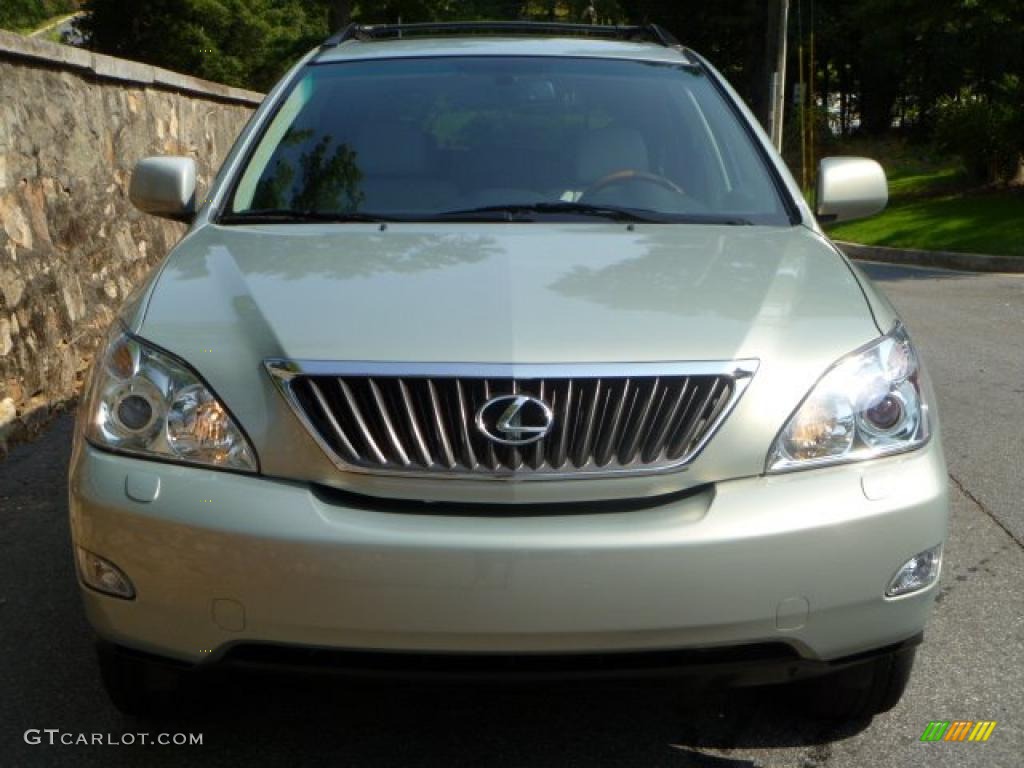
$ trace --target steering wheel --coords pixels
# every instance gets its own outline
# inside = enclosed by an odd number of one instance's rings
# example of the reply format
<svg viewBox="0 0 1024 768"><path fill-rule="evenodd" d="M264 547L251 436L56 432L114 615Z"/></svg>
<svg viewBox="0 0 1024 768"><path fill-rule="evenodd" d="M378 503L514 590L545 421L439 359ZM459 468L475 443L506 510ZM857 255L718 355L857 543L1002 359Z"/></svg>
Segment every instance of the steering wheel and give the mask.
<svg viewBox="0 0 1024 768"><path fill-rule="evenodd" d="M608 187L624 183L638 181L651 183L681 195L686 195L684 190L666 177L653 173L635 170L622 170L610 174L598 180L586 188L578 199L581 200Z"/></svg>

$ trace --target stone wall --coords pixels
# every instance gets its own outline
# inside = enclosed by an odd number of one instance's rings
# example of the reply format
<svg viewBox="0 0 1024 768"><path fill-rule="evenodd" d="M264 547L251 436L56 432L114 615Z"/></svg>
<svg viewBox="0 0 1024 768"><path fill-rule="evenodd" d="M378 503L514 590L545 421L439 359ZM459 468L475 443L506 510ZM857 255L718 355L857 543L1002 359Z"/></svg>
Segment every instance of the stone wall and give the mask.
<svg viewBox="0 0 1024 768"><path fill-rule="evenodd" d="M96 345L131 288L147 275L185 231L185 226L139 213L126 198L132 167L139 158L153 154L186 154L196 157L200 170L200 197L261 95L191 78L172 72L0 31L0 458L5 454L7 443L33 435L53 414L73 403Z"/></svg>

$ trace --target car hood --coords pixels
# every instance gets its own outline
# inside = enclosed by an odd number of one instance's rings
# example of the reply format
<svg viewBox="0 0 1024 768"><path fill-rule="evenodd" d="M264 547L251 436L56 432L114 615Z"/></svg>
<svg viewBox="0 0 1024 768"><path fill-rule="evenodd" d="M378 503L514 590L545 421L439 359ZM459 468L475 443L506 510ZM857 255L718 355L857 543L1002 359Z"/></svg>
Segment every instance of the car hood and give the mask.
<svg viewBox="0 0 1024 768"><path fill-rule="evenodd" d="M726 428L748 417L747 436L773 434L828 364L879 334L860 285L845 262L822 237L805 228L591 224L508 224L289 225L198 228L181 242L163 266L136 330L144 337L184 358L205 377L253 437L264 471L294 477L307 476L276 446L284 437L309 449L295 419L281 416L283 401L262 369L264 359L488 363L622 363L665 361L757 359L761 369ZM339 484L332 464L316 470L318 480ZM756 473L760 467L732 465L725 472ZM744 416L753 401L763 411ZM768 445L756 446L761 462Z"/></svg>

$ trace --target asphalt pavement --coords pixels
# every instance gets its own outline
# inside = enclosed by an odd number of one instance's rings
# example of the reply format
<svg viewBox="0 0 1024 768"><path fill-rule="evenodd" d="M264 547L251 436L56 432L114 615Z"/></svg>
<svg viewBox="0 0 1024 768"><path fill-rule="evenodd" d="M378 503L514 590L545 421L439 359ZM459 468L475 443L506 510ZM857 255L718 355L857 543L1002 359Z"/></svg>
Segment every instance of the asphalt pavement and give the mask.
<svg viewBox="0 0 1024 768"><path fill-rule="evenodd" d="M627 687L596 686L525 688L359 685L340 682L251 677L235 679L220 688L207 708L157 724L123 717L105 700L93 660L90 634L76 595L66 518L65 479L71 424L65 416L37 443L15 449L0 471L0 766L362 766L674 766L698 768L916 766L1015 768L1024 762L1024 510L1024 276L975 275L893 267L867 266L905 317L936 384L952 482L953 520L938 603L905 698L895 710L871 721L832 727L805 718L780 691L697 692L657 686ZM997 720L987 743L922 743L919 739L929 720ZM140 745L140 734L201 734L201 746ZM51 746L46 729L60 729Z"/></svg>

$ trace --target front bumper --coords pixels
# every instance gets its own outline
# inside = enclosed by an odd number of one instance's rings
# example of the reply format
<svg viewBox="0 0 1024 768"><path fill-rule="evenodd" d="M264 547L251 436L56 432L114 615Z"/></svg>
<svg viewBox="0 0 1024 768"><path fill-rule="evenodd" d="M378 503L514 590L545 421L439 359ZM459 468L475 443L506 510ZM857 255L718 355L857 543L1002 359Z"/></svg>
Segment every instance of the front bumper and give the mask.
<svg viewBox="0 0 1024 768"><path fill-rule="evenodd" d="M729 481L626 511L570 511L538 505L529 517L481 507L475 516L447 514L442 503L417 511L379 500L372 508L298 483L143 461L79 446L71 465L70 500L73 542L115 563L134 582L137 598L126 601L81 588L89 619L103 639L131 649L192 663L217 662L253 645L339 650L551 655L722 648L782 643L803 660L834 661L901 643L922 632L936 588L890 600L882 596L889 579L906 559L946 539L948 511L945 467L938 440L918 452L878 461L782 475ZM152 501L138 501L157 483L160 489Z"/></svg>

